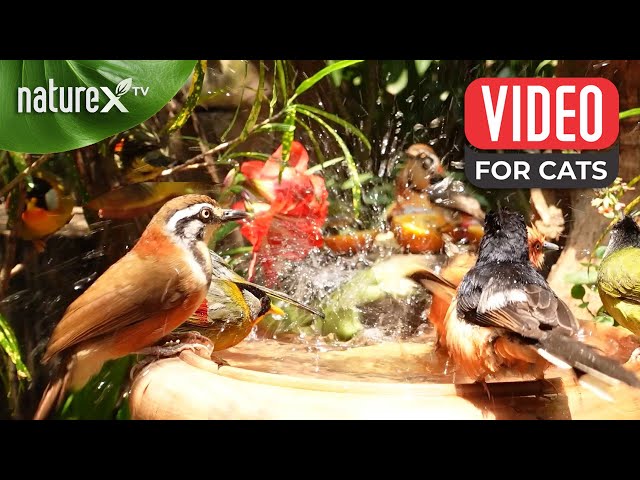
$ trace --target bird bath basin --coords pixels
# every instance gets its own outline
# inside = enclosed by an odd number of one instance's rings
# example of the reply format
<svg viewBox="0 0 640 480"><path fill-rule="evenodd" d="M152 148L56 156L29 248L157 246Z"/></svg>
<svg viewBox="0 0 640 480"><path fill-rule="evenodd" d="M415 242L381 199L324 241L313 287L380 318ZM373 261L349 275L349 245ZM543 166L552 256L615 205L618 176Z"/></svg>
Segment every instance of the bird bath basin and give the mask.
<svg viewBox="0 0 640 480"><path fill-rule="evenodd" d="M456 376L444 352L436 350L432 338L422 338L416 341L384 342L373 345L337 349L319 348L303 344L264 339L246 341L220 354L229 364L220 366L191 352L184 352L178 357L158 360L145 367L134 380L129 398L133 419L631 419L640 418L640 393L622 385L615 389L616 401L611 404L581 386L565 371L549 369L545 381L525 380L505 377L490 383L487 388ZM587 322L585 326L591 341L613 357L625 362L640 341L621 329Z"/></svg>

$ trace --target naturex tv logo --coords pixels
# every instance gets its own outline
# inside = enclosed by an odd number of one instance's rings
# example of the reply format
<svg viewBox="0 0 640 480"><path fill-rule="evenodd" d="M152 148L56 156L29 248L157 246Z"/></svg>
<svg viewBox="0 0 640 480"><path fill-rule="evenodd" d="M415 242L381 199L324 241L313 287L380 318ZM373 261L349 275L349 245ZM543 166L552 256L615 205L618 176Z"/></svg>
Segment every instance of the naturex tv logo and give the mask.
<svg viewBox="0 0 640 480"><path fill-rule="evenodd" d="M113 91L109 88L104 86L97 87L85 87L81 86L69 87L56 86L53 79L48 79L48 89L41 86L37 87L32 90L28 87L18 87L17 92L17 103L18 113L45 113L49 112L58 113L77 113L85 111L91 113L108 113L114 107L122 113L128 113L129 111L120 99L132 89L135 96L139 93L143 96L147 95L150 87L132 87L132 78L126 78L118 83ZM107 101L100 110L102 93Z"/></svg>
<svg viewBox="0 0 640 480"><path fill-rule="evenodd" d="M480 78L470 84L465 93L465 136L474 149L465 144L465 172L469 181L480 188L601 188L610 185L618 175L619 146L616 142L619 130L619 98L617 89L609 80L602 78ZM551 153L528 153L527 150L556 150ZM485 150L508 150L503 153L489 153Z"/></svg>

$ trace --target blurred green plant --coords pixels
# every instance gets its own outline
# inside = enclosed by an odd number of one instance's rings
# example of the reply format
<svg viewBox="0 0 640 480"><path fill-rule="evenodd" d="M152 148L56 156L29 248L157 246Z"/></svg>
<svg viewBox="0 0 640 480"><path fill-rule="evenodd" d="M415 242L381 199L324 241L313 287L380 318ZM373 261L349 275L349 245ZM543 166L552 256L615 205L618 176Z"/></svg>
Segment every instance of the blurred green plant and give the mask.
<svg viewBox="0 0 640 480"><path fill-rule="evenodd" d="M325 110L300 102L298 98L330 74L334 74L345 68L362 62L362 60L344 60L328 65L293 88L288 67L284 61L275 61L273 65L273 74L272 97L269 101L265 98L264 91L266 68L264 60L259 62L259 77L256 95L249 114L240 134L235 138L216 145L209 149L164 173L168 175L185 168L205 164L207 155L219 154L216 163L229 164L231 159L238 157L251 157L249 152L236 152L237 148L252 135L265 132L280 135L282 139L282 173L289 160L291 145L298 127L302 128L309 138L321 164L324 160L317 135L304 119L309 120L316 124L335 141L342 153L342 161L346 164L351 180L352 203L355 217L360 216L362 190L357 166L350 148L337 130L339 128L356 137L366 149L371 150L370 143L364 134L354 125L338 116ZM258 117L264 104L268 104L269 117L258 123ZM225 138L237 119L241 104L239 104L232 120L222 137ZM276 110L279 101L282 108Z"/></svg>
<svg viewBox="0 0 640 480"><path fill-rule="evenodd" d="M596 196L592 201L592 206L597 207L599 214L612 219L600 236L593 247L589 259L589 263L593 262L594 254L597 250L615 223L624 215L631 214L640 204L640 195L638 195L626 204L621 201L621 197L629 190L633 190L635 185L640 181L640 175L638 175L626 183L619 176L614 182L612 186L604 189L596 190ZM640 108L633 108L619 113L620 120L638 115L640 115Z"/></svg>
<svg viewBox="0 0 640 480"><path fill-rule="evenodd" d="M576 272L572 272L567 274L564 279L568 284L572 285L571 290L571 297L580 301L578 307L589 313L593 321L613 326L618 324L606 311L602 306L594 313L589 308L589 301L585 299L588 289L593 292L597 292L597 266L588 261L586 262L579 262L583 269ZM606 246L599 246L595 252L594 258L601 260L606 249Z"/></svg>
<svg viewBox="0 0 640 480"><path fill-rule="evenodd" d="M98 374L89 381L80 391L70 394L55 417L59 419L78 419L97 420L130 419L128 404L128 392L125 391L129 384L128 380L129 372L134 363L135 356L129 356L107 362Z"/></svg>
<svg viewBox="0 0 640 480"><path fill-rule="evenodd" d="M0 346L15 367L19 379L24 380L31 380L31 375L23 361L17 339L13 331L8 322L2 314L0 314ZM5 384L6 390L7 392L9 390L6 384L8 380L5 372L0 371L0 376Z"/></svg>

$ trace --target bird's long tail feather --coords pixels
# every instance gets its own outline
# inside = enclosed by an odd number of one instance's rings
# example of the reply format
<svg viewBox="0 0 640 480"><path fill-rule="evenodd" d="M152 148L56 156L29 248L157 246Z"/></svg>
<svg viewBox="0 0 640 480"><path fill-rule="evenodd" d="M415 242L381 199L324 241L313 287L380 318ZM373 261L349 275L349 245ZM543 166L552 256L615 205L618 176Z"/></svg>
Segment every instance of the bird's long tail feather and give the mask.
<svg viewBox="0 0 640 480"><path fill-rule="evenodd" d="M456 294L456 285L453 284L440 275L426 268L417 272L411 276L412 279L421 283L429 292L438 297L442 298L451 302Z"/></svg>
<svg viewBox="0 0 640 480"><path fill-rule="evenodd" d="M268 288L261 285L258 285L248 281L243 280L243 282L256 288L262 291L271 296L284 301L309 312L322 318L325 317L324 313L320 311L306 305L296 300L281 292L274 290Z"/></svg>
<svg viewBox="0 0 640 480"><path fill-rule="evenodd" d="M640 379L632 372L626 369L618 362L601 354L595 348L570 337L555 333L551 333L541 338L538 353L550 362L560 368L573 368L581 380L584 376L585 383L596 389L600 389L598 385L601 382L614 386L621 382L636 388L640 388ZM594 381L586 381L590 376Z"/></svg>
<svg viewBox="0 0 640 480"><path fill-rule="evenodd" d="M63 401L68 387L68 383L71 375L71 370L63 364L56 372L53 379L48 384L42 396L39 404L33 418L35 420L44 420L49 418L52 413L59 408Z"/></svg>

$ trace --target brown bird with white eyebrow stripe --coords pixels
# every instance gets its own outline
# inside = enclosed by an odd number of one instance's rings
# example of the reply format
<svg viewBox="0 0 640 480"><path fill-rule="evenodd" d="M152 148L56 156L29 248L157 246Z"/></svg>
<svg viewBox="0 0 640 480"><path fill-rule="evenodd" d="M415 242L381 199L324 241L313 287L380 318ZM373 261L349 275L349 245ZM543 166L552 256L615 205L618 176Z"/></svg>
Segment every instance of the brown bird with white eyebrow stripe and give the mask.
<svg viewBox="0 0 640 480"><path fill-rule="evenodd" d="M207 195L186 195L169 200L154 216L136 244L128 253L106 271L77 299L71 304L54 330L42 360L46 365L57 359L54 376L45 391L34 418L44 419L60 404L68 390L78 391L100 370L106 361L139 352L156 343L179 326L192 315L204 299L211 280L212 268L207 243L220 223L247 217L247 212L223 209Z"/></svg>

